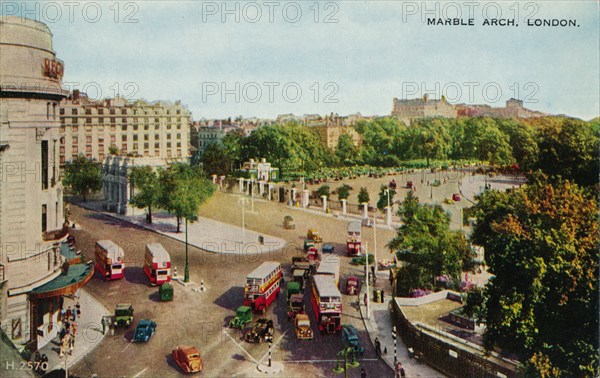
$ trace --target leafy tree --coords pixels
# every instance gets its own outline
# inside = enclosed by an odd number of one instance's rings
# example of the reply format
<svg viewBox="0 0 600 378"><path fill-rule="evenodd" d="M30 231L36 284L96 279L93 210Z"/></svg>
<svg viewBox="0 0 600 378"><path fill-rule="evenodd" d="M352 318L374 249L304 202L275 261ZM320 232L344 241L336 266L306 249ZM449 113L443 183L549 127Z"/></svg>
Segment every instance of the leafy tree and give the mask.
<svg viewBox="0 0 600 378"><path fill-rule="evenodd" d="M395 160L388 158L388 156L393 156L397 154L397 140L401 139L402 134L406 127L395 118L389 117L384 117L369 121L358 121L355 128L362 138L362 143L359 152L360 159L363 163L372 165L395 164Z"/></svg>
<svg viewBox="0 0 600 378"><path fill-rule="evenodd" d="M335 153L341 164L349 166L357 163L358 151L351 136L347 134L343 134L339 137L337 147Z"/></svg>
<svg viewBox="0 0 600 378"><path fill-rule="evenodd" d="M160 206L176 216L177 220L177 232L180 232L181 219L185 218L191 221L196 220L199 206L207 200L213 193L215 189L211 181L207 179L200 168L181 163L177 163L162 171L161 172L159 179L162 190L160 200Z"/></svg>
<svg viewBox="0 0 600 378"><path fill-rule="evenodd" d="M338 197L340 201L343 199L348 199L348 198L350 194L351 187L349 185L345 184L343 184L338 190Z"/></svg>
<svg viewBox="0 0 600 378"><path fill-rule="evenodd" d="M237 129L227 133L222 139L222 143L235 167L237 167L243 163L242 158L242 151L244 143L246 137L244 131L241 129Z"/></svg>
<svg viewBox="0 0 600 378"><path fill-rule="evenodd" d="M224 175L229 175L232 171L233 160L225 147L218 143L212 143L205 147L204 151L200 156L199 161L202 165L202 168L207 175L215 174L219 176Z"/></svg>
<svg viewBox="0 0 600 378"><path fill-rule="evenodd" d="M515 162L510 144L510 140L507 134L501 131L494 120L488 117L478 118L471 118L465 123L464 142L464 149L468 156L484 161L499 165L509 165Z"/></svg>
<svg viewBox="0 0 600 378"><path fill-rule="evenodd" d="M161 190L158 173L149 166L136 166L131 169L129 176L135 191L135 195L130 199L130 203L137 208L148 208L148 222L152 224L152 208L158 206L161 193Z"/></svg>
<svg viewBox="0 0 600 378"><path fill-rule="evenodd" d="M450 137L447 119L446 118L425 118L416 120L414 125L407 131L407 136L410 138L408 142L412 144L411 149L415 155L420 158L426 158L427 162L427 166L430 166L430 159L446 159L450 152Z"/></svg>
<svg viewBox="0 0 600 378"><path fill-rule="evenodd" d="M102 189L102 163L87 159L83 154L79 154L73 161L67 163L65 167L65 175L63 180L63 184L68 187L77 195L82 196L84 202L86 202L88 194Z"/></svg>
<svg viewBox="0 0 600 378"><path fill-rule="evenodd" d="M450 278L450 287L458 287L460 280L460 273L465 267L469 267L472 262L474 255L463 234L449 229L450 221L449 215L439 206L415 204L415 197L408 195L401 207L409 207L411 211L401 210L403 224L400 228L396 237L389 242L388 247L397 254L398 259L407 263L400 273L408 276L397 289L400 295L408 295L407 290L418 288L435 288L437 277L444 276Z"/></svg>
<svg viewBox="0 0 600 378"><path fill-rule="evenodd" d="M320 199L322 196L326 196L328 199L330 195L330 187L327 185L323 185L317 190L317 194Z"/></svg>
<svg viewBox="0 0 600 378"><path fill-rule="evenodd" d="M393 206L394 201L394 197L396 193L397 192L393 189L388 188L386 185L381 185L379 194L379 198L377 203L377 207L380 211L384 211L385 209L388 205Z"/></svg>
<svg viewBox="0 0 600 378"><path fill-rule="evenodd" d="M567 181L558 180L548 181L546 176L534 175L527 186L510 194L485 191L476 206L477 223L473 231L473 240L485 248L489 272L494 275L486 287L486 324L485 342L488 349L498 346L506 351L516 353L526 362L528 371L540 376L598 376L598 304L599 252L598 204L595 197L582 188Z"/></svg>
<svg viewBox="0 0 600 378"><path fill-rule="evenodd" d="M119 155L119 148L114 145L110 145L108 150L110 155Z"/></svg>
<svg viewBox="0 0 600 378"><path fill-rule="evenodd" d="M370 197L366 187L361 187L358 196L358 200L360 204L364 203L368 203L370 199Z"/></svg>
<svg viewBox="0 0 600 378"><path fill-rule="evenodd" d="M512 149L512 154L519 165L525 170L529 170L534 168L538 161L540 152L535 132L531 127L526 124L512 120L504 120L500 122L499 127L501 131L508 135L510 145Z"/></svg>

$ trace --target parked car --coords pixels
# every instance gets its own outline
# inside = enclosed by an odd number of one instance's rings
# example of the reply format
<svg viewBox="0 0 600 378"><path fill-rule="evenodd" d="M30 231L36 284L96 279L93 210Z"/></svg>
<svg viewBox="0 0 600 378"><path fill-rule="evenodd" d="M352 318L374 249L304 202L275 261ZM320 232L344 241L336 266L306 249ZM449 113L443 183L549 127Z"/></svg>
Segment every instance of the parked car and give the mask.
<svg viewBox="0 0 600 378"><path fill-rule="evenodd" d="M297 314L301 314L305 312L304 298L304 294L292 294L288 300L288 317L289 319L293 319Z"/></svg>
<svg viewBox="0 0 600 378"><path fill-rule="evenodd" d="M142 319L138 324L134 333L133 342L147 342L152 336L155 332L156 328L156 323L149 319Z"/></svg>
<svg viewBox="0 0 600 378"><path fill-rule="evenodd" d="M458 193L454 193L452 196L453 201L457 202L461 200L460 194Z"/></svg>
<svg viewBox="0 0 600 378"><path fill-rule="evenodd" d="M184 373L193 373L202 371L203 367L203 363L201 358L200 351L196 347L192 346L179 346L172 351L172 357L174 361Z"/></svg>
<svg viewBox="0 0 600 378"><path fill-rule="evenodd" d="M229 326L231 328L238 328L242 329L247 323L251 322L253 318L252 309L247 306L241 306L237 308L235 317L230 321Z"/></svg>
<svg viewBox="0 0 600 378"><path fill-rule="evenodd" d="M334 253L335 251L335 249L333 245L328 243L323 245L322 250L323 254L328 253Z"/></svg>
<svg viewBox="0 0 600 378"><path fill-rule="evenodd" d="M284 218L284 229L295 229L294 219L291 216L287 215Z"/></svg>
<svg viewBox="0 0 600 378"><path fill-rule="evenodd" d="M358 277L352 275L347 278L346 283L346 294L351 295L358 295L359 287L359 281Z"/></svg>
<svg viewBox="0 0 600 378"><path fill-rule="evenodd" d="M115 312L115 325L121 327L129 327L133 320L133 314L134 310L132 304L128 303L121 303L116 305Z"/></svg>
<svg viewBox="0 0 600 378"><path fill-rule="evenodd" d="M313 332L308 314L297 314L294 320L295 332L298 339L306 339L313 340Z"/></svg>
<svg viewBox="0 0 600 378"><path fill-rule="evenodd" d="M322 238L319 233L317 229L313 228L309 228L307 234L307 239L313 240L316 243L320 243L322 242Z"/></svg>
<svg viewBox="0 0 600 378"><path fill-rule="evenodd" d="M345 347L352 347L355 353L363 353L365 350L365 348L361 346L359 340L357 331L354 326L348 324L342 325L342 339Z"/></svg>
<svg viewBox="0 0 600 378"><path fill-rule="evenodd" d="M246 333L245 337L245 341L253 343L268 342L272 342L273 338L274 331L273 320L261 318L255 323L253 327L250 331Z"/></svg>
<svg viewBox="0 0 600 378"><path fill-rule="evenodd" d="M364 256L366 255L361 255L363 256L360 256L352 258L351 263L353 265L365 265L365 260L367 257ZM374 263L374 258L373 254L368 254L368 260L369 265Z"/></svg>
<svg viewBox="0 0 600 378"><path fill-rule="evenodd" d="M409 189L412 189L413 187L413 182L411 181L407 181L406 187Z"/></svg>

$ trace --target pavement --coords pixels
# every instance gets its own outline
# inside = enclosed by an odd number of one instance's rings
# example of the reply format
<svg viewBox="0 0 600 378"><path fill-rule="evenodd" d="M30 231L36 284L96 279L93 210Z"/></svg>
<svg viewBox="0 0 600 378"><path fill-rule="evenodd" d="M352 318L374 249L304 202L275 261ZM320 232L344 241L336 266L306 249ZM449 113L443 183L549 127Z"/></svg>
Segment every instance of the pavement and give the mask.
<svg viewBox="0 0 600 378"><path fill-rule="evenodd" d="M110 311L99 302L84 289L80 289L79 294L79 298L75 297L64 297L64 309L68 308L69 306L73 309L78 302L80 304L81 314L75 323L77 328L75 336L75 345L72 354L67 354L63 357L59 357L60 349L60 344L57 337L39 350L40 355L46 354L48 358L48 372L57 369L64 369L66 364L69 367L74 365L97 346L105 336L102 332L101 320L103 316L111 315Z"/></svg>

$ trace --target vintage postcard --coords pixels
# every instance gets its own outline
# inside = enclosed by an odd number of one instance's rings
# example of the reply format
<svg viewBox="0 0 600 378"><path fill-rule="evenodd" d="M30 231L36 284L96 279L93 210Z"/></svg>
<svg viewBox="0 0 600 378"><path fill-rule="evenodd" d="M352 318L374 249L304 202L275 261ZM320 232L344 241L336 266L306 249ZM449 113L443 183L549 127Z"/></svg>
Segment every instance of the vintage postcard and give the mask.
<svg viewBox="0 0 600 378"><path fill-rule="evenodd" d="M599 242L598 215L600 128L600 7L598 1L218 0L212 1L146 0L0 1L0 377L174 377L196 373L204 377L597 377L599 373Z"/></svg>

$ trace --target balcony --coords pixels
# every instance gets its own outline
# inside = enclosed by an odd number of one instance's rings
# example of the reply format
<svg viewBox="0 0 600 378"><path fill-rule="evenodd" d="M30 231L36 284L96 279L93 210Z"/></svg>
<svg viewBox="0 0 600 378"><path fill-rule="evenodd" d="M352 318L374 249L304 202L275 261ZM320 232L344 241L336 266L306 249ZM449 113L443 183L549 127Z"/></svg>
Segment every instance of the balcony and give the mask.
<svg viewBox="0 0 600 378"><path fill-rule="evenodd" d="M69 228L67 223L61 229L43 232L42 239L43 237L43 241L56 241L62 239L68 235Z"/></svg>

